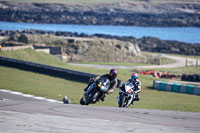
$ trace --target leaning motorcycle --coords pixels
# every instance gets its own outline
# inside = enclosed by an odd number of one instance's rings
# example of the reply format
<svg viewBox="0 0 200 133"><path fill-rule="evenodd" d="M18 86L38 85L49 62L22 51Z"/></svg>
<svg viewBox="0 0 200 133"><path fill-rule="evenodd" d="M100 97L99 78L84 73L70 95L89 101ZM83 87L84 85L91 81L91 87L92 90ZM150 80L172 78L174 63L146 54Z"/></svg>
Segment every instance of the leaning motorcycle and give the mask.
<svg viewBox="0 0 200 133"><path fill-rule="evenodd" d="M134 88L134 86L132 82L127 81L127 82L122 85L122 87L120 87L120 90L118 96L118 106L124 108L128 108L130 105L132 101L133 100L135 99Z"/></svg>
<svg viewBox="0 0 200 133"><path fill-rule="evenodd" d="M90 85L89 86L87 90L85 92L83 96L80 100L80 104L83 105L95 104L100 99L105 96L105 95L108 91L110 86L110 80L107 78L100 78L100 79Z"/></svg>

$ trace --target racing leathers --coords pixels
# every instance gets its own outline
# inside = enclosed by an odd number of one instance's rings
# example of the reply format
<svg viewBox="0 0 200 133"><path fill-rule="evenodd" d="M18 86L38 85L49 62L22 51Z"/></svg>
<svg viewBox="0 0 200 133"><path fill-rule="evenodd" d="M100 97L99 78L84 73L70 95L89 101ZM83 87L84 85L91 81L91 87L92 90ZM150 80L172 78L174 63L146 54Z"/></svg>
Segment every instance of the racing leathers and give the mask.
<svg viewBox="0 0 200 133"><path fill-rule="evenodd" d="M95 82L99 79L103 77L105 77L109 79L110 81L110 86L108 91L107 94L109 94L113 93L116 89L118 82L116 78L115 79L111 79L109 75L110 74L105 74L101 76L96 76L95 78L91 78L89 81L89 82L88 86L83 90L86 91L89 86L94 82ZM101 98L102 101L104 101L106 96L105 94L104 97Z"/></svg>
<svg viewBox="0 0 200 133"><path fill-rule="evenodd" d="M140 95L139 94L141 91L141 81L137 79L133 80L134 79L129 79L128 81L133 83L135 89L134 90L135 95L135 99L132 101L133 103L131 104L135 104L134 103L134 100L136 101L139 101L140 99Z"/></svg>

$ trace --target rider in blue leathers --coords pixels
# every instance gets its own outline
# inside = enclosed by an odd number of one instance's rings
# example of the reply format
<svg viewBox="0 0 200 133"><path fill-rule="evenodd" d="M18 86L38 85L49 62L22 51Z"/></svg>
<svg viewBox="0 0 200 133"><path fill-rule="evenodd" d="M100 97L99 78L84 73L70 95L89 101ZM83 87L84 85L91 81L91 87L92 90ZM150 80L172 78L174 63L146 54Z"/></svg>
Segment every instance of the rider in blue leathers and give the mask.
<svg viewBox="0 0 200 133"><path fill-rule="evenodd" d="M134 104L134 101L139 101L140 99L140 95L139 94L141 91L141 82L138 78L138 74L136 73L132 73L131 77L132 78L127 81L134 83L133 84L135 89L134 92L136 96L135 95L135 99L133 99L132 104Z"/></svg>

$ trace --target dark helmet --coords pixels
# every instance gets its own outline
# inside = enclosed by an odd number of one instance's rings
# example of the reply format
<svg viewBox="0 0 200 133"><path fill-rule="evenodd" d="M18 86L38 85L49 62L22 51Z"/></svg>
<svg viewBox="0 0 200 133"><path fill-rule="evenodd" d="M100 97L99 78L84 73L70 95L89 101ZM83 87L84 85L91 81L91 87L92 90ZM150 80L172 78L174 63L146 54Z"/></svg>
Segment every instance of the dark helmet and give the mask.
<svg viewBox="0 0 200 133"><path fill-rule="evenodd" d="M116 78L117 77L117 73L116 69L111 69L109 73L109 76L112 80Z"/></svg>
<svg viewBox="0 0 200 133"><path fill-rule="evenodd" d="M132 73L131 78L131 79L136 80L134 79L138 79L138 74L136 73Z"/></svg>

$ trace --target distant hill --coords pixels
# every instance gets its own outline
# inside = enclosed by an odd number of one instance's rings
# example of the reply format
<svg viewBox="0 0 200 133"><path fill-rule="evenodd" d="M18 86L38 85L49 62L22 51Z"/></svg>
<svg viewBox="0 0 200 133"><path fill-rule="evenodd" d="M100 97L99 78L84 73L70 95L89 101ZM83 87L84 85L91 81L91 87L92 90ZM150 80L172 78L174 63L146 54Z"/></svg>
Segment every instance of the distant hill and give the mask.
<svg viewBox="0 0 200 133"><path fill-rule="evenodd" d="M121 41L114 39L93 38L89 38L83 37L85 38L75 37L68 37L60 35L58 36L51 34L46 34L47 32L44 34L40 34L40 33L35 34L34 35L33 30L31 34L27 34L15 32L11 32L9 31L6 33L10 33L13 35L8 35L2 43L3 47L14 46L34 45L38 47L45 48L48 46L53 47L61 47L61 52L64 59L64 60L69 61L86 61L101 62L105 61L112 62L137 62L136 58L134 57L138 56L139 59L143 58L139 47L137 43L134 43ZM0 34L1 35L3 31Z"/></svg>
<svg viewBox="0 0 200 133"><path fill-rule="evenodd" d="M175 41L171 41L161 40L157 38L149 37L145 37L138 39L137 39L133 37L119 36L115 36L99 34L90 35L84 34L80 34L68 32L58 32L46 31L36 30L14 31L8 31L0 30L0 36L5 37L5 36L10 37L10 41L6 44L12 46L12 41L18 42L20 46L20 44L26 42L27 40L23 35L24 34L37 35L39 36L44 35L51 35L59 37L71 37L96 38L102 38L116 40L120 40L118 41L100 41L100 39L95 39L99 41L92 41L94 43L102 46L101 49L107 49L108 49L107 53L109 52L109 48L106 46L112 46L111 50L114 50L115 54L120 54L120 56L124 55L125 59L122 60L128 59L128 62L132 60L127 58L130 54L131 53L134 55L140 55L140 50L143 51L155 52L176 54L189 55L200 55L200 44L194 44ZM77 41L77 43L72 43L75 41L69 39L68 41L53 40L49 37L45 37L47 38L39 39L35 39L38 40L46 40L45 44L57 44L64 45L68 42L69 43L68 48L68 52L72 53L74 50L74 53L84 54L84 50L87 51L87 55L88 54L93 51L90 48L89 52L86 50L91 47L89 46L92 45L90 40L91 39L87 40L82 39ZM17 37L12 35L16 35L17 34L22 34L22 35ZM118 51L117 50L123 51L123 55ZM97 53L101 52L97 48ZM78 56L76 56L74 54L73 58ZM39 42L41 44L45 42ZM121 44L123 45L125 46L121 46ZM34 39L33 37L30 38ZM106 52L105 50L103 51Z"/></svg>
<svg viewBox="0 0 200 133"><path fill-rule="evenodd" d="M188 27L186 26L195 27L200 27L200 0L174 0L176 1L168 0L137 0L133 1L129 0L125 0L122 2L118 1L114 3L108 3L99 3L99 0L96 0L96 3L88 3L83 0L79 0L83 3L75 3L63 1L63 3L54 3L50 0L48 0L52 3L44 3L40 0L41 3L31 3L30 1L36 2L33 0L29 0L29 3L21 3L0 1L0 21L24 22L41 23L53 23L74 24L78 24L109 25L120 25L143 26L168 27ZM16 1L22 2L22 0L18 0ZM101 1L105 2L105 0Z"/></svg>

